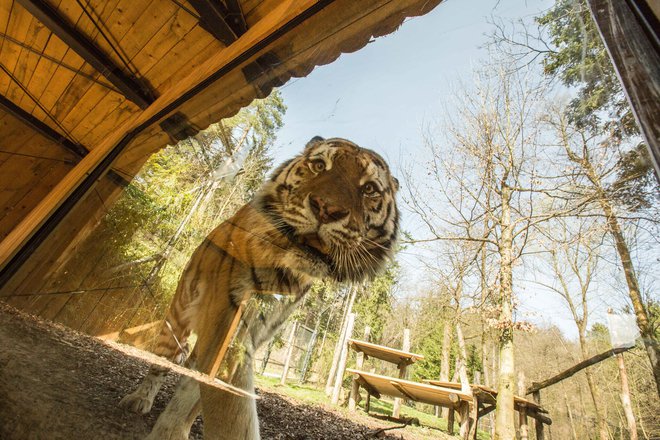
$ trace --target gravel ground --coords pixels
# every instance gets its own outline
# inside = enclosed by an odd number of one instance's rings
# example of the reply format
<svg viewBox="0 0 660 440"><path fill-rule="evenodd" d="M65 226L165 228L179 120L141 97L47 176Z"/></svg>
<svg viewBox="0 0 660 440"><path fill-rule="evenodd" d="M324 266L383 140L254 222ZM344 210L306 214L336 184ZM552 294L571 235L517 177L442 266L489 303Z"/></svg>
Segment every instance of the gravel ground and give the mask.
<svg viewBox="0 0 660 440"><path fill-rule="evenodd" d="M172 373L156 400L152 412L145 416L136 415L117 406L118 401L138 384L148 369L148 362L125 354L96 339L18 311L0 302L0 440L21 439L139 439L146 435L169 400L178 377ZM282 395L258 390L261 398L258 402L261 431L263 439L354 439L375 438L374 431L391 425L358 414L357 421L349 420L340 412L301 403ZM191 433L190 439L202 439L202 421L198 418ZM397 435L389 434L377 438L400 438L400 430Z"/></svg>

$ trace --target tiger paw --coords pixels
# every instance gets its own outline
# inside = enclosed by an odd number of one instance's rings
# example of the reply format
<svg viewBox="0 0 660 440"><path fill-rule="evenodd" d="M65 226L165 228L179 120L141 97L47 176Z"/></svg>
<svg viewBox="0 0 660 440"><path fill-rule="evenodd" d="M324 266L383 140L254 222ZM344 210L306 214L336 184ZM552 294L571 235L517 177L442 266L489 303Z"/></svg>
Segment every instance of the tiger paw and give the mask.
<svg viewBox="0 0 660 440"><path fill-rule="evenodd" d="M144 414L149 413L151 409L154 401L136 392L134 392L125 396L119 403L119 406L128 409L133 412L140 414Z"/></svg>

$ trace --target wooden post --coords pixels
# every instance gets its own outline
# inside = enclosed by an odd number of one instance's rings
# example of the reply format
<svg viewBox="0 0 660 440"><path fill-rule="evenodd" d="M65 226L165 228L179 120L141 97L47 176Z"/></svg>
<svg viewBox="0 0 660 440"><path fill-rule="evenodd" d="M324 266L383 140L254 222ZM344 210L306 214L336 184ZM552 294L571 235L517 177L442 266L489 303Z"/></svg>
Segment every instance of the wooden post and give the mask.
<svg viewBox="0 0 660 440"><path fill-rule="evenodd" d="M475 392L472 399L472 409L470 413L470 420L469 433L468 438L471 440L477 440L477 436L479 416L478 417L479 407L479 397Z"/></svg>
<svg viewBox="0 0 660 440"><path fill-rule="evenodd" d="M370 406L370 396L371 396L369 392L367 392L366 400L365 405L365 411L368 415L369 412Z"/></svg>
<svg viewBox="0 0 660 440"><path fill-rule="evenodd" d="M404 329L403 336L403 345L402 350L408 352L410 349L410 329ZM400 418L401 398L395 398L393 406L392 418ZM407 365L399 365L399 378L404 379L406 378Z"/></svg>
<svg viewBox="0 0 660 440"><path fill-rule="evenodd" d="M523 405L521 405L519 411L519 432L520 440L528 440L528 431L527 408ZM526 389L525 386L525 377L524 372L519 372L518 381L518 394L524 395Z"/></svg>
<svg viewBox="0 0 660 440"><path fill-rule="evenodd" d="M464 401L460 401L459 406L460 430L460 439L468 440L469 436L470 428L470 422L469 403Z"/></svg>
<svg viewBox="0 0 660 440"><path fill-rule="evenodd" d="M454 407L450 407L449 409L448 407L447 423L447 427L449 435L453 435L454 433L455 411Z"/></svg>
<svg viewBox="0 0 660 440"><path fill-rule="evenodd" d="M535 424L536 440L544 440L544 435L543 424L539 419L535 419ZM536 391L532 393L533 399L536 404L540 406L541 402L540 391Z"/></svg>
<svg viewBox="0 0 660 440"><path fill-rule="evenodd" d="M627 422L630 440L637 440L638 438L636 423L631 403L630 391L628 383L628 379L623 354L621 353L616 355L620 375L621 385L621 394L620 396Z"/></svg>
<svg viewBox="0 0 660 440"><path fill-rule="evenodd" d="M292 357L295 340L295 336L297 328L298 323L297 321L292 324L292 328L287 342L287 348L283 370L281 377L280 384L285 385L289 370L291 357Z"/></svg>
<svg viewBox="0 0 660 440"><path fill-rule="evenodd" d="M351 313L348 318L348 321L342 347L334 385L331 402L336 405L338 404L347 360L348 348L347 341L352 335L355 319L355 313Z"/></svg>
<svg viewBox="0 0 660 440"><path fill-rule="evenodd" d="M357 406L357 402L359 394L359 388L360 386L355 376L352 381L352 386L349 401L348 407L349 411L354 411ZM365 356L364 353L361 352L357 354L356 365L356 369L361 370L363 365ZM368 342L369 337L371 328L367 325L364 330L363 341Z"/></svg>

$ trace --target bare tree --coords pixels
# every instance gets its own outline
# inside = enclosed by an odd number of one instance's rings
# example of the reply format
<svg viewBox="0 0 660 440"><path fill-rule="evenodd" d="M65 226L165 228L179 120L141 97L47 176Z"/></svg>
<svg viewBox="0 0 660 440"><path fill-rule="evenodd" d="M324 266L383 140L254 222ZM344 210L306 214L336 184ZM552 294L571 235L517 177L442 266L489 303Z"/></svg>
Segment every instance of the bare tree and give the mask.
<svg viewBox="0 0 660 440"><path fill-rule="evenodd" d="M630 216L626 215L625 211L615 203L616 189L608 185L608 181L613 180L617 169L617 162L611 158L616 147L617 139L591 133L585 129L576 127L569 122L565 112L560 109L554 109L548 119L568 160L572 165L570 192L565 195L582 211L581 215L587 216L592 215L604 218L607 231L613 241L626 282L629 296L652 369L658 394L660 397L660 344L654 330L633 264L631 253L621 222L627 219L634 219L657 226L657 217L634 213Z"/></svg>
<svg viewBox="0 0 660 440"><path fill-rule="evenodd" d="M560 296L567 307L578 330L578 338L582 361L589 358L589 351L587 341L587 333L589 321L589 298L593 294L591 286L595 276L599 255L598 251L601 240L602 230L594 224L593 219L557 219L548 225L546 235L549 239L545 246L549 255L549 263L555 283L549 284L542 282L537 282ZM591 369L585 369L584 373L586 377L599 430L600 440L609 440L609 434L606 411L607 406L602 403L600 392L597 387Z"/></svg>
<svg viewBox="0 0 660 440"><path fill-rule="evenodd" d="M478 76L476 89L462 92L458 118L447 125L449 148L441 146L430 136L426 139L431 155L428 165L430 180L414 182L408 175L410 192L406 198L408 205L428 227L431 236L426 241L450 240L473 243L479 250L486 248L497 268L498 278L495 293L496 303L491 323L498 333L499 357L498 392L495 439L511 439L515 437L513 397L516 383L513 343L514 329L522 325L514 320L514 267L522 256L530 236L537 225L560 214L554 207L549 180L538 170L539 124L538 103L542 100L543 90L529 82L522 69L509 73L502 69L495 76ZM438 195L435 200L429 194Z"/></svg>

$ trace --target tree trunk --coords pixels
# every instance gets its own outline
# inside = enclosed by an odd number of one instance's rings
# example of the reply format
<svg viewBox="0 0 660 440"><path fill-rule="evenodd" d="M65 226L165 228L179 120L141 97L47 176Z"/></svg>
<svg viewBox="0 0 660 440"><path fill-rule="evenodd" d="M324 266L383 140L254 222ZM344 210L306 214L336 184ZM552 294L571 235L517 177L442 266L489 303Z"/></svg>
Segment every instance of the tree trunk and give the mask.
<svg viewBox="0 0 660 440"><path fill-rule="evenodd" d="M500 264L500 308L499 323L499 367L497 403L495 420L495 440L515 440L514 407L515 371L513 337L512 283L513 245L513 229L511 223L510 201L511 190L504 182L501 189L502 193L501 202L502 202L500 224L502 230L499 244Z"/></svg>
<svg viewBox="0 0 660 440"><path fill-rule="evenodd" d="M456 326L457 344L458 342L460 362L459 375L461 383L461 391L464 393L472 395L472 393L467 372L467 353L466 346L461 327L460 322L457 322Z"/></svg>
<svg viewBox="0 0 660 440"><path fill-rule="evenodd" d="M638 438L636 422L632 408L627 372L626 371L623 353L616 355L618 364L621 382L621 401L627 421L630 440L637 440Z"/></svg>
<svg viewBox="0 0 660 440"><path fill-rule="evenodd" d="M443 332L442 352L441 361L440 375L439 379L442 381L449 381L450 367L451 336L452 336L450 321L446 320L444 325ZM448 418L449 410L446 408L441 408L441 414L444 418Z"/></svg>
<svg viewBox="0 0 660 440"><path fill-rule="evenodd" d="M607 194L604 190L600 179L588 158L588 156L579 161L587 175L594 186L602 209L605 215L609 231L612 235L623 268L628 290L642 338L652 369L656 385L656 390L660 398L660 343L655 336L653 327L650 323L647 311L640 290L639 285L631 259L630 252L613 207Z"/></svg>
<svg viewBox="0 0 660 440"><path fill-rule="evenodd" d="M601 440L609 440L609 432L606 419L604 415L600 404L601 399L593 379L593 375L591 369L585 369L585 374L587 381L593 404L597 422L599 429L599 436ZM586 346L585 329L583 325L580 329L579 342L581 351L582 361L588 359L588 355Z"/></svg>
<svg viewBox="0 0 660 440"><path fill-rule="evenodd" d="M342 387L343 379L347 361L349 348L347 342L350 337L351 339L355 320L355 313L349 313L348 319L341 348L341 352L338 364L337 363L336 374L331 400L332 404L338 404Z"/></svg>
<svg viewBox="0 0 660 440"><path fill-rule="evenodd" d="M577 433L575 428L573 416L571 408L569 404L568 398L566 393L564 393L564 399L567 412L573 440L578 440Z"/></svg>
<svg viewBox="0 0 660 440"><path fill-rule="evenodd" d="M332 363L326 384L325 393L327 396L331 396L333 390L333 386L340 357L342 350L342 343L344 339L349 317L352 310L355 299L357 295L357 286L353 286L350 295L349 299L342 323L338 340L336 345Z"/></svg>

